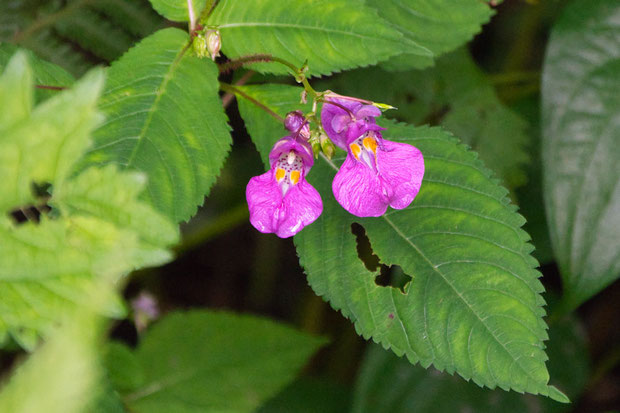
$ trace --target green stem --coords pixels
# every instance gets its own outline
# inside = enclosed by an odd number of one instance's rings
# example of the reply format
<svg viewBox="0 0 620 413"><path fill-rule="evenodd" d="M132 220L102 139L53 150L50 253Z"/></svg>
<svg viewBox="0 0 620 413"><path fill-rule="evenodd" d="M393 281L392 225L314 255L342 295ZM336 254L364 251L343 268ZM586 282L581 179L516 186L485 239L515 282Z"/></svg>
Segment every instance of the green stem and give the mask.
<svg viewBox="0 0 620 413"><path fill-rule="evenodd" d="M247 204L240 204L228 210L214 219L210 219L202 226L199 229L188 234L183 237L182 243L175 248L175 252L179 255L183 254L210 240L247 221L249 215Z"/></svg>
<svg viewBox="0 0 620 413"><path fill-rule="evenodd" d="M203 24L201 23L205 22L212 13L219 1L220 0L207 0L203 9L198 19L198 23Z"/></svg>
<svg viewBox="0 0 620 413"><path fill-rule="evenodd" d="M236 87L232 85L220 82L220 87L223 91L237 95L242 97L256 105L258 107L266 112L280 122L283 123L284 119L265 105L247 94Z"/></svg>

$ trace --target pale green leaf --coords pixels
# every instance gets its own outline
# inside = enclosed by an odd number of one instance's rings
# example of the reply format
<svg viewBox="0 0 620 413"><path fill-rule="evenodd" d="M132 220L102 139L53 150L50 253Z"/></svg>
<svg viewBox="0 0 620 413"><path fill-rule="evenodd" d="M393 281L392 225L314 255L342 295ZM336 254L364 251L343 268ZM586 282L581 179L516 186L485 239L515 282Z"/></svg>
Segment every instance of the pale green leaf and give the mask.
<svg viewBox="0 0 620 413"><path fill-rule="evenodd" d="M376 345L371 345L367 351L357 381L354 393L352 413L396 413L429 412L445 413L462 412L491 413L499 412L508 413L557 413L570 410L571 406L554 402L549 399L514 393L495 392L479 388L472 383L466 383L452 376L441 374L434 370L425 371L417 366L413 366L404 358L400 358ZM586 357L585 334L575 318L561 320L549 329L550 339L547 351L549 355L549 369L560 385L571 397L578 397L588 377L588 369Z"/></svg>
<svg viewBox="0 0 620 413"><path fill-rule="evenodd" d="M414 42L428 49L436 56L449 52L470 41L474 35L481 31L481 26L487 23L494 13L485 0L366 0L367 4L376 8L380 16L404 34L405 38ZM414 53L407 53L389 60L384 66L394 70L403 70L411 68L424 68L433 64L433 56L424 56Z"/></svg>
<svg viewBox="0 0 620 413"><path fill-rule="evenodd" d="M156 11L165 18L172 21L183 22L189 21L189 14L188 3L191 1L194 17L197 19L207 1L208 0L149 0Z"/></svg>
<svg viewBox="0 0 620 413"><path fill-rule="evenodd" d="M27 55L23 52L18 52L14 56L7 65L0 79L0 107L3 109L0 112L0 134L17 123L29 117L33 104L33 86L32 81L33 75L27 60Z"/></svg>
<svg viewBox="0 0 620 413"><path fill-rule="evenodd" d="M96 105L104 78L102 70L96 69L85 76L70 89L60 92L54 97L43 102L34 109L28 119L7 126L0 125L0 148L0 204L0 210L5 211L33 201L32 183L50 183L55 187L60 187L68 176L76 162L90 143L90 133L99 122L100 118ZM5 72L0 83L10 82L10 69ZM14 59L21 59L18 54Z"/></svg>
<svg viewBox="0 0 620 413"><path fill-rule="evenodd" d="M147 190L144 195L152 205L174 221L187 220L193 215L214 182L230 149L231 141L227 120L218 95L218 69L212 61L191 56L187 52L188 34L178 29L170 28L159 31L142 41L107 70L108 80L99 107L108 117L94 134L95 144L80 165L84 166L114 163L123 169L143 171L148 177Z"/></svg>
<svg viewBox="0 0 620 413"><path fill-rule="evenodd" d="M100 374L100 366L97 359L96 346L99 328L92 315L83 313L77 314L73 313L42 347L37 350L24 364L20 366L0 392L0 411L14 413L83 413L97 391L97 384Z"/></svg>
<svg viewBox="0 0 620 413"><path fill-rule="evenodd" d="M410 361L460 375L481 385L545 395L565 401L565 396L548 384L549 377L545 365L544 341L547 337L542 296L543 287L538 279L537 262L530 255L529 236L521 228L524 220L506 198L507 191L496 183L473 152L469 151L446 132L437 128L417 128L383 121L385 138L415 145L424 154L426 170L420 193L412 205L404 210L390 211L383 217L360 219L345 212L331 195L331 182L343 155L340 151L333 163L320 158L307 178L321 193L324 205L323 215L296 236L295 241L300 259L313 289L354 322L358 333L391 348L398 355L406 354ZM350 231L353 222L361 223L367 231L373 250L384 264L401 266L414 280L404 287L404 295L399 289L379 286L374 282L378 272L368 270L358 256L355 235ZM278 123L250 103L240 103L240 110L244 120L256 116L278 128ZM291 102L297 94L298 88L282 86L289 89ZM260 90L261 86L244 88L247 95L254 95L252 89ZM264 141L248 126L249 133L259 142ZM283 117L282 107L269 107ZM266 145L260 151L270 150Z"/></svg>
<svg viewBox="0 0 620 413"><path fill-rule="evenodd" d="M196 310L169 314L146 333L134 355L142 369L144 380L141 385L129 392L122 392L124 401L132 412L165 413L171 412L180 413L205 412L250 413L261 403L274 395L292 380L311 355L325 342L322 338L314 337L268 320L252 316L227 313ZM113 369L117 371L124 366L116 363Z"/></svg>
<svg viewBox="0 0 620 413"><path fill-rule="evenodd" d="M598 0L594 1L580 0L569 5L553 29L545 59L543 74L543 167L546 207L552 243L564 282L565 304L569 307L577 306L608 285L620 275L620 172L620 45L620 3L613 1Z"/></svg>
<svg viewBox="0 0 620 413"><path fill-rule="evenodd" d="M145 203L138 200L138 197L145 187L146 181L144 174L134 172L119 173L115 165L109 165L100 169L91 168L79 175L66 186L55 192L51 204L59 208L64 215L85 215L95 217L114 224L119 228L131 231L139 237L140 243L134 251L133 266L137 268L162 264L172 259L170 252L164 248L178 242L178 231L176 226Z"/></svg>
<svg viewBox="0 0 620 413"><path fill-rule="evenodd" d="M286 60L299 67L307 60L310 75L319 75L374 64L395 55L406 52L422 56L432 56L431 52L404 36L380 18L374 9L364 6L361 2L345 0L268 0L243 2L232 0L221 0L208 20L206 24L219 26L222 37L222 50L230 59L260 53L269 54ZM256 70L267 73L289 73L290 69L276 63L260 63L251 66Z"/></svg>
<svg viewBox="0 0 620 413"><path fill-rule="evenodd" d="M3 71L11 57L19 50L27 54L33 76L35 85L43 86L64 87L68 87L72 85L75 80L72 75L59 66L48 62L39 58L32 52L26 49L22 49L9 43L4 43L0 42L0 72ZM55 90L50 90L35 88L35 101L39 102L50 97L57 95L59 92Z"/></svg>

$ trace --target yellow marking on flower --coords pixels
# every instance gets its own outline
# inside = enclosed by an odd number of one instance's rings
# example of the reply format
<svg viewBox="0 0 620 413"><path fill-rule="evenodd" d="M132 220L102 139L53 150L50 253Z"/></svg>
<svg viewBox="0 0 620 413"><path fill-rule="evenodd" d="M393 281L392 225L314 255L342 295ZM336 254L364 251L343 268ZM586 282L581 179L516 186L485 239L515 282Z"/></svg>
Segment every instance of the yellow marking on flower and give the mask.
<svg viewBox="0 0 620 413"><path fill-rule="evenodd" d="M372 151L375 155L376 153L377 143L375 139L371 137L367 137L363 139L363 145L366 149Z"/></svg>
<svg viewBox="0 0 620 413"><path fill-rule="evenodd" d="M281 168L277 168L276 171L275 177L277 182L280 182L285 176L286 172L285 170Z"/></svg>
<svg viewBox="0 0 620 413"><path fill-rule="evenodd" d="M361 149L359 145L355 143L353 143L349 145L354 156L357 160L359 160L359 156L361 153Z"/></svg>
<svg viewBox="0 0 620 413"><path fill-rule="evenodd" d="M300 178L300 171L296 170L292 170L290 174L290 179L293 185L295 185L299 182Z"/></svg>

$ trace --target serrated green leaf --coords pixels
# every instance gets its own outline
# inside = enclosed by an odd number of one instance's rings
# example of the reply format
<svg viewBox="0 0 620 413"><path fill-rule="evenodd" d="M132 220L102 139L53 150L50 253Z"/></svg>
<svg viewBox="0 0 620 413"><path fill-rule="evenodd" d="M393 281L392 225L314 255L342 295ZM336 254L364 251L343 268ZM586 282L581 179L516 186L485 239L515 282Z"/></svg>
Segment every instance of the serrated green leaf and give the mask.
<svg viewBox="0 0 620 413"><path fill-rule="evenodd" d="M511 189L524 185L528 179L523 167L530 161L526 148L531 139L527 130L528 123L499 99L489 78L476 64L467 50L461 49L438 58L434 67L422 71L412 70L398 73L388 72L378 67L356 70L320 83L324 87L346 95L356 96L397 106L399 110L386 112L386 116L415 124L438 123L474 149L489 168L502 178L503 183Z"/></svg>
<svg viewBox="0 0 620 413"><path fill-rule="evenodd" d="M27 55L34 79L35 85L41 85L59 87L69 87L73 84L75 80L72 75L62 68L39 58L32 52L26 49L22 49L12 44L0 42L0 72L4 70L11 57L19 50ZM58 91L35 88L35 102L40 102L59 93Z"/></svg>
<svg viewBox="0 0 620 413"><path fill-rule="evenodd" d="M342 156L341 151L333 163L320 158L307 177L322 195L324 208L322 216L295 237L298 254L313 289L354 322L359 334L391 348L398 355L406 354L410 361L460 375L481 385L547 395L559 399L564 398L548 382L543 341L547 338L542 296L543 287L538 279L537 262L529 255L533 247L526 241L530 238L521 228L524 220L506 198L507 191L496 183L473 152L458 144L452 136L438 128L417 128L385 121L384 138L415 145L424 154L426 171L421 190L413 204L404 210L390 211L383 217L361 219L348 214L336 202L331 193L331 182ZM376 272L369 272L357 255L355 235L350 231L353 222L363 224L374 251L386 265L400 265L414 280L404 288L405 294L395 288L378 286L375 282ZM255 116L278 127L277 123L258 108L241 102L239 106L244 120ZM282 85L282 93L288 87L292 102L299 89ZM253 96L252 89L260 90L261 86L245 87L245 93ZM269 107L282 116L282 106ZM258 149L268 152L267 146ZM248 127L252 137L255 131Z"/></svg>
<svg viewBox="0 0 620 413"><path fill-rule="evenodd" d="M177 228L136 198L144 186L144 177L140 174L119 174L113 165L102 169L91 169L73 179L68 178L74 171L74 165L90 142L90 133L100 116L96 109L98 95L103 83L103 71L97 70L85 76L71 88L60 93L9 121L3 119L0 136L0 202L2 215L0 224L0 339L10 335L24 348L32 350L41 335L47 335L64 316L75 311L76 306L111 316L124 315L124 308L118 297L107 289L96 291L97 297L93 297L93 285L100 279L115 280L137 267L164 263L172 256L164 248L178 239ZM17 53L0 79L0 86L12 81L18 86L13 95L27 107L22 98L32 87L24 54ZM40 216L35 222L24 212L29 221L20 224L8 213L15 208L27 209L33 206L39 209ZM32 188L33 183L51 183L51 199L39 199ZM48 204L55 208L47 213Z"/></svg>
<svg viewBox="0 0 620 413"><path fill-rule="evenodd" d="M153 7L157 12L168 20L180 22L189 22L189 17L188 0L149 0ZM194 14L194 18L198 18L205 5L207 0L191 0Z"/></svg>
<svg viewBox="0 0 620 413"><path fill-rule="evenodd" d="M568 307L575 307L608 285L620 275L620 169L620 133L620 6L617 2L601 0L592 1L582 0L573 2L566 10L553 29L545 59L543 74L543 169L545 189L545 201L552 242L564 283L565 303Z"/></svg>
<svg viewBox="0 0 620 413"><path fill-rule="evenodd" d="M493 392L433 370L425 371L416 366L412 366L405 358L400 358L376 345L371 345L367 351L357 381L354 393L352 413L392 413L431 412L443 413L462 412L490 413L494 412L515 413L534 413L538 412L557 413L569 410L570 405L556 403L548 399L513 393ZM588 375L587 363L583 355L587 353L584 334L576 319L564 319L549 329L550 339L547 351L550 357L549 370L571 397L578 396L586 382Z"/></svg>
<svg viewBox="0 0 620 413"><path fill-rule="evenodd" d="M154 207L176 222L189 219L203 201L220 170L231 144L227 120L218 95L218 69L212 61L191 56L186 51L188 34L178 29L170 28L159 31L142 41L107 70L108 81L99 107L107 116L106 122L94 133L95 144L81 164L83 166L113 163L123 169L138 170L149 176L145 196Z"/></svg>
<svg viewBox="0 0 620 413"><path fill-rule="evenodd" d="M365 0L368 5L376 8L380 16L395 28L404 34L405 38L429 49L435 57L451 51L468 42L481 30L481 26L487 22L494 13L486 1L475 0ZM412 68L423 68L433 65L434 56L422 56L418 54L406 53L390 60L381 66L400 71Z"/></svg>
<svg viewBox="0 0 620 413"><path fill-rule="evenodd" d="M139 237L140 243L138 250L134 249L133 267L137 268L162 264L169 261L172 257L170 252L163 248L178 242L178 229L171 222L138 199L146 184L145 176L140 173L119 173L115 165L109 165L100 169L91 168L78 176L65 187L55 192L51 204L59 209L64 215L83 215L95 217L114 224L119 228L130 230Z"/></svg>
<svg viewBox="0 0 620 413"><path fill-rule="evenodd" d="M0 153L0 195L0 211L6 211L33 201L32 183L49 183L56 187L61 187L76 162L90 142L89 135L101 119L96 108L97 100L104 81L103 70L96 69L85 76L71 89L63 91L39 105L33 110L27 121L23 120L19 122L0 125L0 145L3 149ZM10 62L7 71L3 74L0 83L4 84L13 81L10 77ZM19 54L13 59L21 59Z"/></svg>
<svg viewBox="0 0 620 413"><path fill-rule="evenodd" d="M128 392L136 389L144 385L145 380L143 371L139 361L133 351L125 345L119 342L112 341L107 346L104 353L104 363L107 368L110 385L119 391Z"/></svg>
<svg viewBox="0 0 620 413"><path fill-rule="evenodd" d="M233 58L260 53L269 54L287 60L299 67L307 60L310 75L319 75L374 64L395 55L406 52L423 56L432 56L431 52L408 39L381 19L374 9L364 6L361 2L345 0L289 0L285 2L278 0L268 0L245 2L221 0L208 20L206 24L219 26L222 37L222 49L228 58ZM285 67L276 63L260 63L251 66L259 72L285 74L291 71Z"/></svg>
<svg viewBox="0 0 620 413"><path fill-rule="evenodd" d="M324 339L309 335L271 321L253 316L194 310L196 311L171 313L156 324L147 332L135 353L136 358L143 371L144 381L142 385L130 392L123 393L124 401L131 411L138 413L181 412L186 413L212 411L231 413L250 413L263 401L274 395L291 381L313 352L325 343Z"/></svg>

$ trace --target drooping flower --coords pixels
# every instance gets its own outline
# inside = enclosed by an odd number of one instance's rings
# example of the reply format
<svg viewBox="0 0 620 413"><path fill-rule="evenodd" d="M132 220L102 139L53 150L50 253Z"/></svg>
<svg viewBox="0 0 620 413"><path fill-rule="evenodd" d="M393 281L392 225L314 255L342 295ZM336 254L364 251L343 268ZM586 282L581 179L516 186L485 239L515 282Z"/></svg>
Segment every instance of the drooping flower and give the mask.
<svg viewBox="0 0 620 413"><path fill-rule="evenodd" d="M413 200L419 191L424 173L424 160L421 152L414 146L382 139L380 131L384 129L376 124L375 117L380 116L380 111L373 106L350 100L340 99L331 99L334 104L324 103L321 115L323 126L329 137L339 146L347 151L347 157L336 175L332 184L332 188L335 198L348 212L361 217L382 216L389 206L396 209L406 208Z"/></svg>
<svg viewBox="0 0 620 413"><path fill-rule="evenodd" d="M271 169L264 174L251 178L246 189L246 197L249 208L251 224L262 233L274 233L283 239L294 235L319 217L323 208L321 197L314 187L304 179L313 164L313 156L312 149L309 143L298 135L284 137L276 142L271 151L269 157Z"/></svg>

